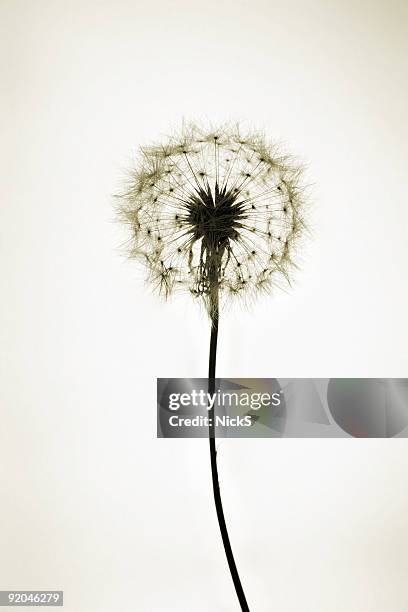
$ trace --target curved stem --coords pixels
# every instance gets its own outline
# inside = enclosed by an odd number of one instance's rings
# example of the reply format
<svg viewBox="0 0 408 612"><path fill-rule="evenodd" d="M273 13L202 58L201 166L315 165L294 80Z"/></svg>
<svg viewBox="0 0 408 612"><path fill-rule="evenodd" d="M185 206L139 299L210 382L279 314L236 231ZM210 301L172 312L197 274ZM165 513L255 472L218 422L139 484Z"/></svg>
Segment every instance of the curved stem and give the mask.
<svg viewBox="0 0 408 612"><path fill-rule="evenodd" d="M240 579L234 558L231 546L224 515L218 477L217 456L215 433L215 411L214 406L209 411L209 440L211 464L211 469L214 499L220 531L231 575L242 612L250 612ZM213 298L211 326L211 332L209 362L209 374L208 389L210 394L214 394L215 390L215 378L219 312L218 303L218 294Z"/></svg>

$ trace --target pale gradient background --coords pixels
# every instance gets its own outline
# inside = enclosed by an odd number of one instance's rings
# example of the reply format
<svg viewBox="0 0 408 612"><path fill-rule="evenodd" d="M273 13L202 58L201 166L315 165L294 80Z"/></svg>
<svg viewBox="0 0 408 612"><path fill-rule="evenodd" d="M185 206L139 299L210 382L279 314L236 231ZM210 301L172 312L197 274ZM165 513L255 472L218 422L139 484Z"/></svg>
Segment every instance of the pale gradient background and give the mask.
<svg viewBox="0 0 408 612"><path fill-rule="evenodd" d="M354 2L348 0L175 2L3 0L1 4L2 86L1 283L0 589L65 589L66 612L234 612L237 608L221 545L211 494L206 441L155 440L155 376L205 376L208 330L206 316L188 298L164 305L142 286L140 271L120 258L116 249L122 236L112 221L111 196L131 148L165 134L184 118L243 119L281 140L308 162L315 203L312 220L315 238L306 250L293 292L260 302L251 312L231 310L222 322L218 373L224 377L407 376L407 142L407 5L404 1ZM221 483L234 549L253 612L405 612L408 608L406 577L408 558L408 450L406 440L240 440L220 443Z"/></svg>

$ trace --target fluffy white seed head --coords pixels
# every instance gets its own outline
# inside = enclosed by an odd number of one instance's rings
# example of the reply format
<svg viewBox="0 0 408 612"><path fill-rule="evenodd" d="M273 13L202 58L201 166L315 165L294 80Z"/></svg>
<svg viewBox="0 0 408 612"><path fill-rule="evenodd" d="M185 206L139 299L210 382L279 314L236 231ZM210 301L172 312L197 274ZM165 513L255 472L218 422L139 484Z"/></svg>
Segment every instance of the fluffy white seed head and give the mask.
<svg viewBox="0 0 408 612"><path fill-rule="evenodd" d="M194 124L184 128L165 143L141 149L139 163L131 169L125 188L119 196L118 215L130 227L129 256L142 261L147 267L151 283L166 297L179 288L187 289L194 296L203 298L210 313L215 302L215 295L228 296L255 295L262 290L269 290L281 279L290 280L290 270L295 264L295 249L305 228L303 215L305 205L304 190L301 183L301 166L258 133L242 134L238 127L222 126L215 130L207 131Z"/></svg>

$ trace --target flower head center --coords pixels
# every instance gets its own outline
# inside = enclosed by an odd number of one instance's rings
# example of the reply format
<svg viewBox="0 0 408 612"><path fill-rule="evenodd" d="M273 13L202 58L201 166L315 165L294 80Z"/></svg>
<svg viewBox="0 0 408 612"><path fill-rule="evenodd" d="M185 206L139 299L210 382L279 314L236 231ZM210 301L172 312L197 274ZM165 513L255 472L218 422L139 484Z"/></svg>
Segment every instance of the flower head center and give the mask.
<svg viewBox="0 0 408 612"><path fill-rule="evenodd" d="M237 235L237 229L239 226L239 220L242 216L243 212L241 204L237 203L238 192L225 189L227 188L219 189L217 184L213 193L210 188L197 190L197 195L192 196L188 203L188 209L187 222L194 241L202 239L206 248L216 248L225 245L228 240L233 240Z"/></svg>

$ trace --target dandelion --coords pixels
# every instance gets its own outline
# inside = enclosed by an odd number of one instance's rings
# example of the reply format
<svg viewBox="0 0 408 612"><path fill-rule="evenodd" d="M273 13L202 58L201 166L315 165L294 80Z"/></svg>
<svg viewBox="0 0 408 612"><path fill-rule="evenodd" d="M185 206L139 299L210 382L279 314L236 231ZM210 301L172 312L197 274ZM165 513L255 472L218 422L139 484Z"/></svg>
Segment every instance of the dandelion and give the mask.
<svg viewBox="0 0 408 612"><path fill-rule="evenodd" d="M250 298L272 289L283 281L290 284L290 273L295 264L295 250L304 231L304 191L301 181L302 168L276 145L267 143L262 134L254 132L243 134L237 126L222 126L214 130L206 130L194 123L185 127L165 143L141 148L140 163L130 171L125 189L119 197L118 217L131 228L127 251L130 257L141 261L147 269L149 281L157 291L166 297L178 290L186 290L205 305L211 320L209 371L209 392L214 393L217 343L220 306L229 298ZM214 408L210 409L209 437L212 478L216 510L228 564L242 610L249 610L232 551L224 516L218 480L217 455L215 443Z"/></svg>

